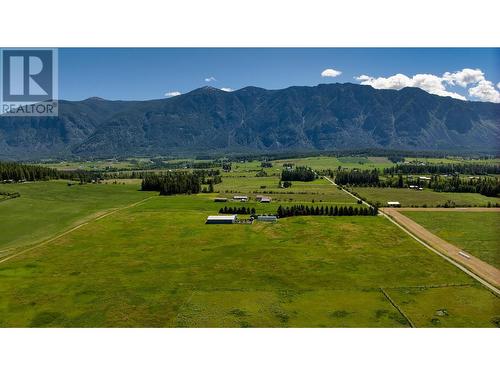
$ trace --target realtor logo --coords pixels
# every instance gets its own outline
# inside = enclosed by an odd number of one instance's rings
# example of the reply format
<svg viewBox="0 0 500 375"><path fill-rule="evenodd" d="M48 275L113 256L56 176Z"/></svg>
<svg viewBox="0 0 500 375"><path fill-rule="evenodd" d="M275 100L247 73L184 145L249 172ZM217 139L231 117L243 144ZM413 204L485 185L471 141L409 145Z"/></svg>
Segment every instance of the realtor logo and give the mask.
<svg viewBox="0 0 500 375"><path fill-rule="evenodd" d="M5 116L57 116L58 108L57 101L58 97L57 64L57 49L1 49L1 65L0 110L0 115Z"/></svg>

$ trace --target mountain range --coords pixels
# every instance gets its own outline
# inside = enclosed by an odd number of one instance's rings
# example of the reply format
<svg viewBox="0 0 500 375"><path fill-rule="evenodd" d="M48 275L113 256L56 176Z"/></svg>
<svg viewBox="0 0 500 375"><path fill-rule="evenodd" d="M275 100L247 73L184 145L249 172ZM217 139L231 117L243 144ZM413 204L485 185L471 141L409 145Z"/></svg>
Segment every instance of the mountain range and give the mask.
<svg viewBox="0 0 500 375"><path fill-rule="evenodd" d="M59 117L0 117L0 159L24 159L66 157L97 157L213 154L218 153L254 153L265 152L364 149L498 151L500 135L500 104L465 101L432 95L418 88L406 88L399 90L378 90L369 86L346 83L342 84L323 84L313 87L291 87L274 91L250 86L230 93L211 87L203 87L185 94L165 99L142 101L112 101L99 98L91 98L81 101L59 101Z"/></svg>

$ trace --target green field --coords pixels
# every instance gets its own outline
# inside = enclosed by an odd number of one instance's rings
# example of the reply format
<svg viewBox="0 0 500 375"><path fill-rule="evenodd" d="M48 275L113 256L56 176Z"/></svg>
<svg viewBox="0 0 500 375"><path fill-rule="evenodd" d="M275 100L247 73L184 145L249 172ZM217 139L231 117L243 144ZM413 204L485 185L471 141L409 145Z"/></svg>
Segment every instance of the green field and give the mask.
<svg viewBox="0 0 500 375"><path fill-rule="evenodd" d="M403 207L420 207L424 206L429 207L435 207L439 205L443 206L448 201L452 201L459 207L465 207L472 206L485 207L490 203L493 205L500 204L500 198L496 197L488 197L474 193L460 193L438 192L428 189L421 191L408 189L364 187L353 187L349 190L356 193L361 197L373 203L374 204L378 202L381 206L386 206L388 201L399 201Z"/></svg>
<svg viewBox="0 0 500 375"><path fill-rule="evenodd" d="M66 181L58 181L2 185L2 191L19 192L21 197L0 202L0 249L5 252L6 248L23 246L50 237L82 222L89 218L115 208L121 207L135 202L153 194L151 193L138 193L138 181L132 184L106 184L97 184L75 185L68 187Z"/></svg>
<svg viewBox="0 0 500 375"><path fill-rule="evenodd" d="M165 197L138 191L138 185L88 185L67 187L62 181L9 186L22 193L22 197L0 203L0 263L5 247L36 242L85 220L87 224L49 243L42 245L0 264L0 327L300 327L407 327L411 325L382 292L381 287L416 326L447 326L494 327L500 324L500 300L464 273L426 249L382 217L298 217L282 219L277 223L256 223L252 225L204 225L206 216L217 212L220 205L212 202L213 194ZM90 220L97 213L111 208L122 207L152 196L152 198L136 206L124 209L98 220ZM320 180L301 187L306 192L317 188L342 193Z"/></svg>
<svg viewBox="0 0 500 375"><path fill-rule="evenodd" d="M500 269L500 212L427 212L405 211L404 214L445 240L461 248L471 254Z"/></svg>

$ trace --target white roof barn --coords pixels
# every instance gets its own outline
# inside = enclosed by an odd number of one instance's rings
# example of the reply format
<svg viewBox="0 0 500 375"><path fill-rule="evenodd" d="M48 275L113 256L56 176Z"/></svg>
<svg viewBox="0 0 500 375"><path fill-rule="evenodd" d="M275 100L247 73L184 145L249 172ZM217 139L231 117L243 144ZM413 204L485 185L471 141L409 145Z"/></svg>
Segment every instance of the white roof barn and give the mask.
<svg viewBox="0 0 500 375"><path fill-rule="evenodd" d="M237 215L213 215L208 217L206 221L206 224L232 224L236 223Z"/></svg>

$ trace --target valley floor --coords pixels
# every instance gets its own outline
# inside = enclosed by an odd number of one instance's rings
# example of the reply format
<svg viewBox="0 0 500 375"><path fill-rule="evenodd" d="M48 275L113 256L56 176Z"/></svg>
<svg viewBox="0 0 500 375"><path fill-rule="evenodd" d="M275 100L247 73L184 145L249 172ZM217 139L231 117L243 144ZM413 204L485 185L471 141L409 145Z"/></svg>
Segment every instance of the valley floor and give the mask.
<svg viewBox="0 0 500 375"><path fill-rule="evenodd" d="M6 258L1 252L9 248L9 256L19 254L0 264L0 327L353 327L495 327L500 325L500 299L473 279L414 240L383 217L296 217L281 219L276 223L255 223L251 225L204 225L206 216L217 213L222 204L213 202L214 194L169 197L138 191L138 185L95 185L67 187L60 181L42 183L43 191L25 187L21 197L0 203L0 217L9 219L0 221L0 233L7 233L0 244L0 261ZM341 197L339 189L327 183L316 182L310 186L312 195L327 205L329 200L355 204L351 197ZM285 199L268 206L252 202L233 205L255 206L262 213L285 203ZM86 224L61 236L57 236L82 221Z"/></svg>

